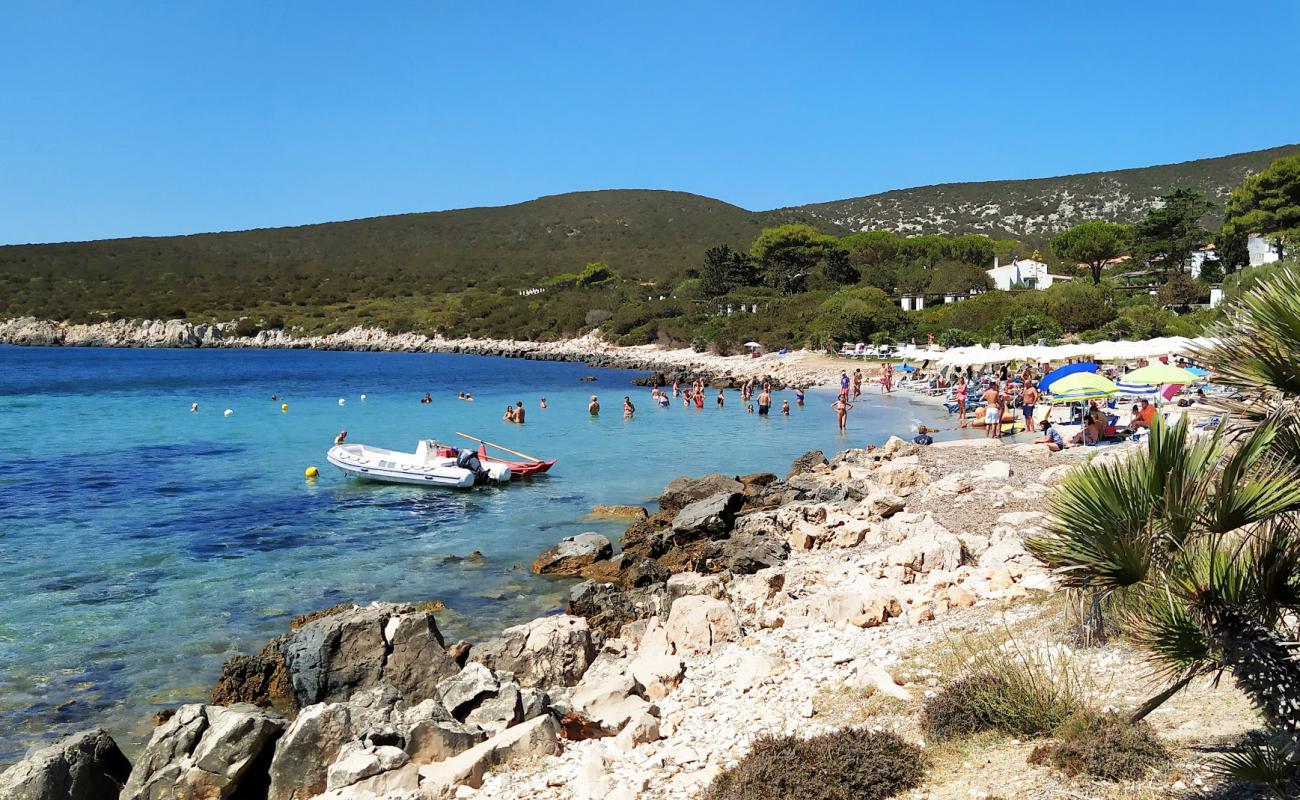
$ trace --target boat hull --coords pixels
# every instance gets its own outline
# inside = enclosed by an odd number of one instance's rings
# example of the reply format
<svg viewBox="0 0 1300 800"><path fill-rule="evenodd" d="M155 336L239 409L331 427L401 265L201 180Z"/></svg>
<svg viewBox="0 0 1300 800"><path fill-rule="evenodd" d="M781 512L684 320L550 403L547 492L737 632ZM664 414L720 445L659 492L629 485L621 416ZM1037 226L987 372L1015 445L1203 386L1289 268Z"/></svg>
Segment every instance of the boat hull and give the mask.
<svg viewBox="0 0 1300 800"><path fill-rule="evenodd" d="M501 464L507 466L514 477L528 477L534 475L546 473L556 462L555 458L548 461L509 461L489 456L484 446L480 445L478 453L481 462L485 464Z"/></svg>
<svg viewBox="0 0 1300 800"><path fill-rule="evenodd" d="M475 485L475 474L469 470L453 466L420 464L382 456L367 456L365 451L345 445L332 447L327 454L327 461L345 473L362 479L385 483L466 489ZM394 456L405 455L393 453Z"/></svg>

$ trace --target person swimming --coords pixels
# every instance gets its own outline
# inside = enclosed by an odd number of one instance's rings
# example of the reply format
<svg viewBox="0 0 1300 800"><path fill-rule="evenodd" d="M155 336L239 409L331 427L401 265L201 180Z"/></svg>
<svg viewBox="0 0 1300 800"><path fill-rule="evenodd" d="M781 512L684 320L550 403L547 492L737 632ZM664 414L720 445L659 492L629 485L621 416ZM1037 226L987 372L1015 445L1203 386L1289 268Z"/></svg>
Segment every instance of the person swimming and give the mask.
<svg viewBox="0 0 1300 800"><path fill-rule="evenodd" d="M625 396L623 402L623 415L624 419L632 419L635 413L635 407L629 397Z"/></svg>
<svg viewBox="0 0 1300 800"><path fill-rule="evenodd" d="M420 404L431 404L432 402L431 394L427 392L421 397Z"/></svg>
<svg viewBox="0 0 1300 800"><path fill-rule="evenodd" d="M539 406L542 409L548 409L547 399L541 396Z"/></svg>
<svg viewBox="0 0 1300 800"><path fill-rule="evenodd" d="M197 413L199 409L199 404L196 402L192 403L190 411L193 413Z"/></svg>
<svg viewBox="0 0 1300 800"><path fill-rule="evenodd" d="M348 431L345 429L339 432L334 439L334 445L340 445L344 444L348 435Z"/></svg>
<svg viewBox="0 0 1300 800"><path fill-rule="evenodd" d="M516 404L514 412L514 421L518 424L525 424L525 410L524 405L520 399Z"/></svg>
<svg viewBox="0 0 1300 800"><path fill-rule="evenodd" d="M592 416L598 416L600 412L600 406L597 395L592 395L588 407L589 414Z"/></svg>

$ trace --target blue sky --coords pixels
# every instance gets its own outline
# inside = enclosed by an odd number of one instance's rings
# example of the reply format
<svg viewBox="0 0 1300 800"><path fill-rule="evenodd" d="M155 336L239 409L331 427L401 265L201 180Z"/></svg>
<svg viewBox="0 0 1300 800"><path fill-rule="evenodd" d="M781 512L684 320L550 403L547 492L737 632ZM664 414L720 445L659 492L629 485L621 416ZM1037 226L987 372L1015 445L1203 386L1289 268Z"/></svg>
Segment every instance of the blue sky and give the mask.
<svg viewBox="0 0 1300 800"><path fill-rule="evenodd" d="M929 183L1040 176L1178 161L1300 142L1300 67L1283 42L1300 27L1300 4L1293 2L823 2L326 2L322 0L79 3L7 1L0 3L0 244L265 227L415 211L510 203L570 190L632 187L688 190L758 210Z"/></svg>

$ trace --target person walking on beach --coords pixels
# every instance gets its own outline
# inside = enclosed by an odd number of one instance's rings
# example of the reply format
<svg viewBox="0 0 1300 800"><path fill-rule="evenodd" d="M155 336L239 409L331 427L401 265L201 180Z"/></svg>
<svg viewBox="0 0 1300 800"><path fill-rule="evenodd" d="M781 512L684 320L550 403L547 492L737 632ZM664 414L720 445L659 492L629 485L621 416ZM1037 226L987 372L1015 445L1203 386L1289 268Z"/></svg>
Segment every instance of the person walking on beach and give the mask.
<svg viewBox="0 0 1300 800"><path fill-rule="evenodd" d="M625 395L623 402L623 415L624 419L632 419L635 413L635 408L629 397Z"/></svg>
<svg viewBox="0 0 1300 800"><path fill-rule="evenodd" d="M761 416L767 416L770 410L771 400L771 394L766 384L757 398L758 408L758 414Z"/></svg>
<svg viewBox="0 0 1300 800"><path fill-rule="evenodd" d="M842 433L846 431L847 419L847 414L854 406L849 401L846 396L842 395L831 405L837 414L838 424L838 430Z"/></svg>
<svg viewBox="0 0 1300 800"><path fill-rule="evenodd" d="M957 383L955 387L955 396L959 421L959 427L963 428L967 427L966 412L966 407L969 389L965 375L960 375Z"/></svg>
<svg viewBox="0 0 1300 800"><path fill-rule="evenodd" d="M1031 432L1035 429L1034 420L1035 407L1038 397L1038 391L1036 385L1033 381L1025 380L1024 386L1021 397L1023 414L1026 432Z"/></svg>
<svg viewBox="0 0 1300 800"><path fill-rule="evenodd" d="M589 414L592 416L598 416L600 412L600 406L597 395L592 395L588 407Z"/></svg>
<svg viewBox="0 0 1300 800"><path fill-rule="evenodd" d="M983 395L983 399L986 404L985 413L985 420L986 434L988 438L999 438L1001 434L1002 422L1002 398L997 381L992 381Z"/></svg>
<svg viewBox="0 0 1300 800"><path fill-rule="evenodd" d="M856 401L861 395L861 388L863 380L863 375L860 368L855 368L852 378L852 387L853 391L852 396Z"/></svg>

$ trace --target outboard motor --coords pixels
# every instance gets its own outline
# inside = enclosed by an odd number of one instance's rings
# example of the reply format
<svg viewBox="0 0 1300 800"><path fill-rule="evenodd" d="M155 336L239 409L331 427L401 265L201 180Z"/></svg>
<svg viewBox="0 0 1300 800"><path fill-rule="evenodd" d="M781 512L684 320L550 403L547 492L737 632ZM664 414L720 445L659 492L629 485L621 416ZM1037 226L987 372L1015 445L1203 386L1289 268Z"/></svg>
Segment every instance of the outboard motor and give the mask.
<svg viewBox="0 0 1300 800"><path fill-rule="evenodd" d="M490 478L488 471L482 465L476 452L467 448L461 450L456 457L456 466L468 470L474 474L476 484L483 484L488 482Z"/></svg>

